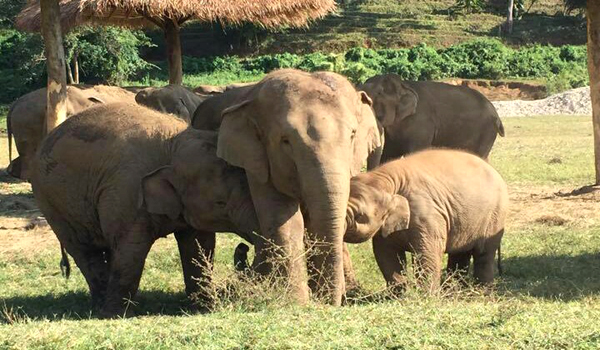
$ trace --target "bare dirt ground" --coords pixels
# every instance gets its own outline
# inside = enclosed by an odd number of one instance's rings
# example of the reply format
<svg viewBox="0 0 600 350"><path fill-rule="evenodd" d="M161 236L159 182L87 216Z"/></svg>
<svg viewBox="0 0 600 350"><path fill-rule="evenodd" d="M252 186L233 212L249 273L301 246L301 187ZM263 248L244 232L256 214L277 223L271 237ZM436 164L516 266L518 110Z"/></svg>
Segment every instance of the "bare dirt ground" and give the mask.
<svg viewBox="0 0 600 350"><path fill-rule="evenodd" d="M577 189L543 186L514 186L509 186L510 200L510 216L508 222L508 230L512 227L521 227L533 223L539 223L554 226L572 225L577 227L584 228L600 225L600 213L599 209L600 197L600 191L594 191L586 193L578 193Z"/></svg>

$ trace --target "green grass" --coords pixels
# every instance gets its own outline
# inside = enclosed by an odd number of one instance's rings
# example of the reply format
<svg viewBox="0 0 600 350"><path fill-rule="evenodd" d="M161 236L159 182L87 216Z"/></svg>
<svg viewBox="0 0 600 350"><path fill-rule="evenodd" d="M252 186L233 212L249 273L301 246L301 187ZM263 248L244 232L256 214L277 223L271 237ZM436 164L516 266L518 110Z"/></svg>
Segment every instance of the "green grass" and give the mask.
<svg viewBox="0 0 600 350"><path fill-rule="evenodd" d="M76 270L69 282L62 279L58 267L59 253L56 241L47 230L0 233L0 348L86 349L90 348L111 349L136 348L164 349L177 348L189 349L246 348L258 349L335 348L371 348L420 349L424 348L499 349L565 348L594 349L600 347L600 209L599 196L565 197L552 196L553 191L574 189L593 181L591 128L590 117L559 117L509 118L504 120L507 136L498 140L491 157L491 162L507 180L512 200L503 247L504 275L498 278L492 292L475 288L451 289L440 295L423 295L413 291L398 300L362 299L340 309L320 305L292 306L277 302L263 303L248 296L222 302L214 313L201 315L187 315L184 308L186 304L175 242L172 237L158 241L148 259L135 309L140 316L135 318L106 321L89 318L88 293L81 274ZM350 246L357 275L367 294L378 294L385 287L368 244ZM231 280L233 247L241 240L232 235L224 234L218 237L215 273L218 281ZM562 224L541 220L545 215L563 218ZM10 213L0 212L0 220L11 219ZM18 190L17 185L8 185L0 191Z"/></svg>
<svg viewBox="0 0 600 350"><path fill-rule="evenodd" d="M547 117L527 118L525 122L514 123L514 119L504 120L507 137L503 138L498 137L497 144L491 155L491 161L509 183L531 185L569 185L584 184L593 182L593 143L591 118L574 116L560 116L558 117Z"/></svg>

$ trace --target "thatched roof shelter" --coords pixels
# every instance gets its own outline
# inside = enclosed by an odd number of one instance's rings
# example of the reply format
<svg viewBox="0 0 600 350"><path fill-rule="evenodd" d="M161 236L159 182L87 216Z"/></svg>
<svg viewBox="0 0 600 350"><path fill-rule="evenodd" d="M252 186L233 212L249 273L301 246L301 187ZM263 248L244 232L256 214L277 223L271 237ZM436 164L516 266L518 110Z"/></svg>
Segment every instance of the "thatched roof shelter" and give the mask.
<svg viewBox="0 0 600 350"><path fill-rule="evenodd" d="M297 27L306 26L309 21L322 17L335 9L335 0L60 0L61 24L65 32L77 26L86 24L99 25L115 25L127 27L147 27L158 26L165 31L169 62L171 83L181 84L181 51L179 39L179 27L188 20L196 20L206 22L220 22L227 25L233 25L245 22L251 22L267 28L282 27ZM41 27L41 14L39 0L31 0L16 18L15 26L20 29L30 31L39 31Z"/></svg>

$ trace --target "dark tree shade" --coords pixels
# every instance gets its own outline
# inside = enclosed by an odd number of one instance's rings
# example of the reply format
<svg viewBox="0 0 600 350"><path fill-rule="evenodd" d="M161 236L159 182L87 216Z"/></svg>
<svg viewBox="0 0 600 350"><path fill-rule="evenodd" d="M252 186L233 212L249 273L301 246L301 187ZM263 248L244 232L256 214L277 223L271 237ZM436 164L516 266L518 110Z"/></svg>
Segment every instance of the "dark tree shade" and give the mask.
<svg viewBox="0 0 600 350"><path fill-rule="evenodd" d="M572 11L576 9L580 9L585 8L587 0L565 0L565 6L567 11Z"/></svg>

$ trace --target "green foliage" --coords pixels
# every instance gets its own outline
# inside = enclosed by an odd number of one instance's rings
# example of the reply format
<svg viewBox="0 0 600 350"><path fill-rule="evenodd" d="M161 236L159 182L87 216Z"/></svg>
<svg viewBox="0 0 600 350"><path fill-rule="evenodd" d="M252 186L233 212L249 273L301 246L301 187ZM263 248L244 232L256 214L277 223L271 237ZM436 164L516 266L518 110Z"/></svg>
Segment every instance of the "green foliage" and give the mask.
<svg viewBox="0 0 600 350"><path fill-rule="evenodd" d="M2 86L2 90L0 90L0 103L9 103L18 97L32 90L41 86L45 80L45 61L43 53L43 43L40 36L20 32L13 30L0 30L0 86Z"/></svg>
<svg viewBox="0 0 600 350"><path fill-rule="evenodd" d="M140 77L153 66L140 58L139 51L141 47L147 47L152 45L147 37L140 31L133 31L117 28L89 28L85 27L69 34L65 38L65 47L67 62L70 62L74 54L77 53L80 69L80 81L87 83L100 83L119 84L128 79ZM0 29L0 83L3 88L0 92L0 103L9 103L20 96L34 89L44 86L46 77L45 70L45 60L43 52L43 42L40 35L34 34L28 34L11 29Z"/></svg>
<svg viewBox="0 0 600 350"><path fill-rule="evenodd" d="M24 0L0 0L0 28L11 28L13 21L15 17L24 6L27 2Z"/></svg>
<svg viewBox="0 0 600 350"><path fill-rule="evenodd" d="M285 54L266 55L243 59L235 56L208 58L196 58L184 57L184 74L207 76L213 74L219 75L261 76L275 69L286 68L295 68L307 71L331 71L343 74L356 83L360 83L372 76L379 74L394 73L407 80L432 80L448 78L485 79L540 79L547 80L551 91L563 90L584 85L588 82L586 48L582 46L565 46L559 47L536 45L513 49L494 39L479 39L437 50L425 44L421 44L409 49L389 49L377 50L359 47L353 48L342 54L328 54L317 52L305 55Z"/></svg>
<svg viewBox="0 0 600 350"><path fill-rule="evenodd" d="M455 4L449 10L454 13L470 13L477 12L483 9L484 5L485 5L484 0L456 0Z"/></svg>
<svg viewBox="0 0 600 350"><path fill-rule="evenodd" d="M111 27L85 27L65 37L65 49L67 53L67 60L70 61L74 54L77 53L81 71L81 79L87 82L105 82L111 84L118 84L131 77L142 73L152 66L139 57L139 48L144 47L153 46L143 32Z"/></svg>

